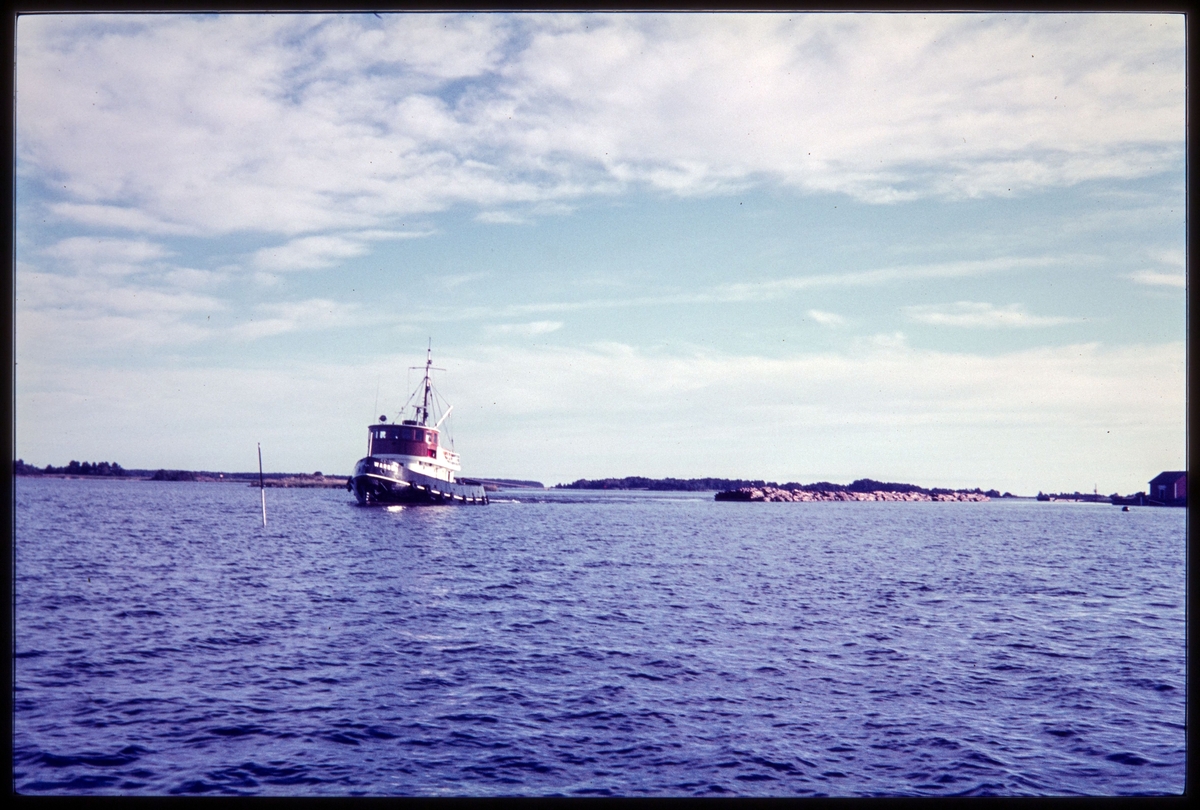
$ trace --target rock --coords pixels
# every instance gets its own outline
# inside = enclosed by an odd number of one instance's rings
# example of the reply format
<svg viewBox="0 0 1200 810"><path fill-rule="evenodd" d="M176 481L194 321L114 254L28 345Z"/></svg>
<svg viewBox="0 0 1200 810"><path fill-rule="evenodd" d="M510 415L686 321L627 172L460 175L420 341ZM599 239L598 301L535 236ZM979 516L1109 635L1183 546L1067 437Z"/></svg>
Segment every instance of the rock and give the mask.
<svg viewBox="0 0 1200 810"><path fill-rule="evenodd" d="M878 501L909 502L983 502L992 499L986 494L972 492L928 493L914 491L904 492L877 491L869 492L852 492L844 490L790 490L767 486L763 487L745 487L716 493L715 500L722 501L778 502L855 502Z"/></svg>
<svg viewBox="0 0 1200 810"><path fill-rule="evenodd" d="M715 496L715 500L720 501L750 501L750 490L743 488L741 489L717 492Z"/></svg>

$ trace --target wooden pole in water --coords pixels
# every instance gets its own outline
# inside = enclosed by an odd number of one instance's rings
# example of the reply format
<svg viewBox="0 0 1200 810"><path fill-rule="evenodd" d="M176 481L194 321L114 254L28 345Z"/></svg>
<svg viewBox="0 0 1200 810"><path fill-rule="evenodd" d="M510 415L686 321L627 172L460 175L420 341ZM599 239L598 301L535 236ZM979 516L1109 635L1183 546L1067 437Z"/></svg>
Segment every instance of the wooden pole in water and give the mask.
<svg viewBox="0 0 1200 810"><path fill-rule="evenodd" d="M258 455L260 479L260 493L262 513L262 519L263 527L265 528L267 524L265 502L265 491L263 478L263 474L261 450L261 443L258 443Z"/></svg>

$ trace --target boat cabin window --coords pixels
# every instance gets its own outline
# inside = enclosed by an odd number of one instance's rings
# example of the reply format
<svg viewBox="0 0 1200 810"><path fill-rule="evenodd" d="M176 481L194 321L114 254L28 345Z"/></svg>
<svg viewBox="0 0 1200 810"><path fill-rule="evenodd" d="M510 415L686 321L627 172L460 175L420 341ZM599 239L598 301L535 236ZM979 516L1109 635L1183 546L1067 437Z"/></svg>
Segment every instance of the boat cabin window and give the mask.
<svg viewBox="0 0 1200 810"><path fill-rule="evenodd" d="M419 429L406 428L381 428L372 429L372 437L376 439L385 440L391 440L423 442L433 444L433 434Z"/></svg>

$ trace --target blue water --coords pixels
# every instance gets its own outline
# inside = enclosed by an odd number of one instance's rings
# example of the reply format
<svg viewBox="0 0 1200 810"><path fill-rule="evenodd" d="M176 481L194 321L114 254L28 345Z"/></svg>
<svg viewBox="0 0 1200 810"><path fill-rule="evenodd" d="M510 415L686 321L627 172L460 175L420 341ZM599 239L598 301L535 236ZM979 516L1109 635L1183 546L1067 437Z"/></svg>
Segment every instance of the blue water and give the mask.
<svg viewBox="0 0 1200 810"><path fill-rule="evenodd" d="M716 503L710 494L502 492L487 507L360 508L345 490L267 490L269 527L261 528L258 490L233 484L20 479L16 480L14 789L25 794L794 795L1084 795L1182 792L1185 766L1185 511L1058 503Z"/></svg>

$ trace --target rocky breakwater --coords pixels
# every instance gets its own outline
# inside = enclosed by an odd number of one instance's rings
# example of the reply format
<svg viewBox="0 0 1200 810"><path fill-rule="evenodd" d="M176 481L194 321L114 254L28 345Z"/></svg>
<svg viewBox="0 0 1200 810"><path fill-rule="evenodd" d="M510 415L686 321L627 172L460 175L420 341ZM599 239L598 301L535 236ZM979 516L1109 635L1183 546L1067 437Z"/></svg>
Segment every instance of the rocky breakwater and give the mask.
<svg viewBox="0 0 1200 810"><path fill-rule="evenodd" d="M263 480L263 486L270 488L274 487L281 488L346 488L348 483L348 477L334 476L325 476L318 472L311 475L303 474L268 477ZM252 479L248 486L259 487L259 482Z"/></svg>
<svg viewBox="0 0 1200 810"><path fill-rule="evenodd" d="M796 490L765 486L761 487L745 487L716 493L715 500L722 501L781 502L877 501L958 501L979 502L991 500L988 495L976 492L957 491L930 493L915 491L872 491L868 492L837 490Z"/></svg>

